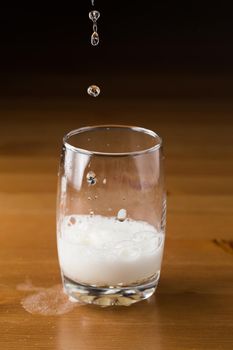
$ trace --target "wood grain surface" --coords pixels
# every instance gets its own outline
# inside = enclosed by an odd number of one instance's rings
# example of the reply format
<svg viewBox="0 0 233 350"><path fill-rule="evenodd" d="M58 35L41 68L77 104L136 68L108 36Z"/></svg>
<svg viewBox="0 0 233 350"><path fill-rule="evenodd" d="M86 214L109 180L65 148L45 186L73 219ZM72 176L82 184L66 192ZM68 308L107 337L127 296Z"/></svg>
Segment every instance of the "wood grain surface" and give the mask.
<svg viewBox="0 0 233 350"><path fill-rule="evenodd" d="M233 128L232 105L229 101L187 100L105 100L100 98L98 102L89 99L77 100L62 99L39 100L1 100L0 176L0 348L5 350L12 349L106 350L113 349L155 350L211 349L233 349L233 182L233 147L232 136ZM62 316L44 316L31 314L22 309L21 300L29 293L16 288L27 280L39 287L50 287L60 283L60 277L56 249L55 216L56 180L62 135L72 129L82 126L104 123L116 123L138 125L153 129L163 137L166 160L166 172L168 196L168 218L166 247L160 284L155 296L148 300L128 308L108 309L86 306L77 308Z"/></svg>

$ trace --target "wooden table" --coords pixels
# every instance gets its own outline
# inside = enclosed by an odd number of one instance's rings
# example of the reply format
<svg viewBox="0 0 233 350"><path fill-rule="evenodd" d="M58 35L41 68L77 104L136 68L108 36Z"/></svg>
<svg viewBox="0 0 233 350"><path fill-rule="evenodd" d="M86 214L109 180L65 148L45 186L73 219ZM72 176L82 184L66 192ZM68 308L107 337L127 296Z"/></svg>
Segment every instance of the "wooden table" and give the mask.
<svg viewBox="0 0 233 350"><path fill-rule="evenodd" d="M233 195L232 176L233 172L232 107L230 101L186 100L136 100L77 100L1 100L0 178L0 349L57 349L61 350L118 349L154 349L158 350L183 349L233 349ZM160 284L155 296L149 300L128 308L106 309L83 306L61 316L44 316L30 314L23 309L20 302L28 293L16 287L28 279L36 286L49 287L61 282L56 251L55 216L56 176L62 135L71 129L86 125L99 123L112 123L135 124L154 129L163 136L165 149L168 198L168 218L166 248Z"/></svg>

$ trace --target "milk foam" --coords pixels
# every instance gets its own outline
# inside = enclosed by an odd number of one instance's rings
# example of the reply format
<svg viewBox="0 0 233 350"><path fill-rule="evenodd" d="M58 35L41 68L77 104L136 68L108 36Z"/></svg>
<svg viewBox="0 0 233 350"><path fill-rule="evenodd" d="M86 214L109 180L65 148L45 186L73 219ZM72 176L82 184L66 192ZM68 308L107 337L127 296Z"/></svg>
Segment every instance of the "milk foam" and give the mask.
<svg viewBox="0 0 233 350"><path fill-rule="evenodd" d="M146 279L159 272L162 258L164 242L164 234L158 231L151 225L146 222L141 221L127 220L120 222L113 217L107 217L95 215L91 217L87 215L73 215L65 217L61 227L61 231L58 237L58 251L61 268L65 276L76 282L92 285L103 286L115 286L119 284L129 284Z"/></svg>

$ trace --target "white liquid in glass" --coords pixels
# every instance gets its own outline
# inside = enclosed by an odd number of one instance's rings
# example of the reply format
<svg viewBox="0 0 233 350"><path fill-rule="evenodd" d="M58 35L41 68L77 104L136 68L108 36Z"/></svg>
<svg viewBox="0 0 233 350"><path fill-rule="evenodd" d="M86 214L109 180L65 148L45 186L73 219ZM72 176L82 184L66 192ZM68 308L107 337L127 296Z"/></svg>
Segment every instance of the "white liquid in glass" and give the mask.
<svg viewBox="0 0 233 350"><path fill-rule="evenodd" d="M61 269L66 277L76 282L92 285L101 286L115 286L120 284L127 285L145 280L149 278L160 271L164 242L164 234L158 231L151 225L143 221L126 220L121 222L112 217L80 215L65 216L65 218L61 226L61 231L58 240L58 250Z"/></svg>

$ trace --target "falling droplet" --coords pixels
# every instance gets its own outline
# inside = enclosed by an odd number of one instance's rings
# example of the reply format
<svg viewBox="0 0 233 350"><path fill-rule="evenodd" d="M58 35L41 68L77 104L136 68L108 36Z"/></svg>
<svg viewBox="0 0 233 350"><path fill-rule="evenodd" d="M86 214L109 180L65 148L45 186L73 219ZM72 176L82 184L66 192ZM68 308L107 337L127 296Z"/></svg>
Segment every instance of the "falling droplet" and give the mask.
<svg viewBox="0 0 233 350"><path fill-rule="evenodd" d="M89 210L91 211L89 212L91 217L94 215L94 211L93 210Z"/></svg>
<svg viewBox="0 0 233 350"><path fill-rule="evenodd" d="M94 198L97 199L98 199L98 195L95 195Z"/></svg>
<svg viewBox="0 0 233 350"><path fill-rule="evenodd" d="M91 43L93 46L97 46L99 43L99 36L97 32L96 31L94 32L93 33L91 37Z"/></svg>
<svg viewBox="0 0 233 350"><path fill-rule="evenodd" d="M86 176L87 182L91 185L95 185L97 181L96 176L96 175L93 171L89 171L91 172L88 172Z"/></svg>
<svg viewBox="0 0 233 350"><path fill-rule="evenodd" d="M98 11L94 10L90 12L89 13L89 17L91 21L95 22L99 19L100 15L100 12Z"/></svg>
<svg viewBox="0 0 233 350"><path fill-rule="evenodd" d="M105 185L107 182L106 178L103 179L103 184Z"/></svg>
<svg viewBox="0 0 233 350"><path fill-rule="evenodd" d="M93 97L97 97L100 93L100 89L99 87L95 85L90 85L92 86L88 87L87 91L89 95Z"/></svg>
<svg viewBox="0 0 233 350"><path fill-rule="evenodd" d="M125 219L127 218L127 211L124 209L120 209L118 212L117 216L117 220L122 222L126 220Z"/></svg>
<svg viewBox="0 0 233 350"><path fill-rule="evenodd" d="M93 7L94 5L94 0L91 0L92 4Z"/></svg>
<svg viewBox="0 0 233 350"><path fill-rule="evenodd" d="M88 197L88 200L91 200L91 197Z"/></svg>

